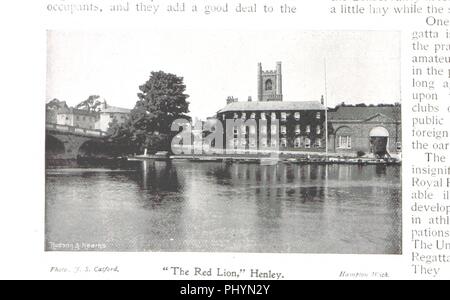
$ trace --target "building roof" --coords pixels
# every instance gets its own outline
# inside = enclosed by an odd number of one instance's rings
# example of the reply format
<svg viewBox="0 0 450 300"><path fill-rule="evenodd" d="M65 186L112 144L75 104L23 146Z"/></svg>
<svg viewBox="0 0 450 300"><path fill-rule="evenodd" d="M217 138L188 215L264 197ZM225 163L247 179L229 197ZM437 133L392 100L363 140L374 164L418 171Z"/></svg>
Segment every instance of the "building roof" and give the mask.
<svg viewBox="0 0 450 300"><path fill-rule="evenodd" d="M370 106L365 107L345 106L340 106L335 109L329 110L328 115L328 120L333 121L359 121L366 120L372 117L380 114L394 120L401 120L401 107L399 106L386 107Z"/></svg>
<svg viewBox="0 0 450 300"><path fill-rule="evenodd" d="M103 113L118 113L129 114L131 111L131 109L124 108L112 106L108 105L107 108L101 110L100 112Z"/></svg>
<svg viewBox="0 0 450 300"><path fill-rule="evenodd" d="M325 110L325 106L324 106L318 101L314 101L290 102L282 101L254 102L245 102L234 102L229 104L224 108L217 113L219 113L245 111L289 111L312 110Z"/></svg>
<svg viewBox="0 0 450 300"><path fill-rule="evenodd" d="M68 109L63 109L58 111L58 114L71 114L76 115L93 116L97 116L98 114L97 112L93 111L84 110L82 109L70 108Z"/></svg>

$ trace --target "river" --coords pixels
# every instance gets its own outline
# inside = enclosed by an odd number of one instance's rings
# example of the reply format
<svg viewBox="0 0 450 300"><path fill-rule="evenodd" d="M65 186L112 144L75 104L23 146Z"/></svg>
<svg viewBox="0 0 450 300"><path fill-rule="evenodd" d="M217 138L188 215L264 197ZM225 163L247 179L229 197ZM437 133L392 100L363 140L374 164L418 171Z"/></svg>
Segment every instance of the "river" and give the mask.
<svg viewBox="0 0 450 300"><path fill-rule="evenodd" d="M114 170L87 168L46 169L46 250L51 251L117 251L214 252L301 253L378 254L401 254L401 166L311 165L290 165L262 166L255 164L194 163L186 161L160 162L147 161L134 164L127 168Z"/></svg>

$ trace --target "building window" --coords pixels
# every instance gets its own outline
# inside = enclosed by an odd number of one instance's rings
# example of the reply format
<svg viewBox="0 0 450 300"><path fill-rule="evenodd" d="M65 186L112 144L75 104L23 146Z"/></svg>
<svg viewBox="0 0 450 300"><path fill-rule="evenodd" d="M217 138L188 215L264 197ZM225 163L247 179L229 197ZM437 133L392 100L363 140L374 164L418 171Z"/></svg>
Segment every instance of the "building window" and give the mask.
<svg viewBox="0 0 450 300"><path fill-rule="evenodd" d="M238 128L235 127L234 130L234 135L237 136L238 134Z"/></svg>
<svg viewBox="0 0 450 300"><path fill-rule="evenodd" d="M277 119L276 114L277 113L273 112L271 114L271 118L272 120L276 120Z"/></svg>
<svg viewBox="0 0 450 300"><path fill-rule="evenodd" d="M341 149L351 149L352 145L352 141L350 136L339 136L338 139L338 148Z"/></svg>
<svg viewBox="0 0 450 300"><path fill-rule="evenodd" d="M321 113L319 112L317 113L316 114L316 119L320 120L321 118Z"/></svg>
<svg viewBox="0 0 450 300"><path fill-rule="evenodd" d="M296 148L300 148L301 146L301 140L300 138L296 138L294 142L294 147Z"/></svg>
<svg viewBox="0 0 450 300"><path fill-rule="evenodd" d="M244 125L242 125L240 129L242 134L246 134L246 126Z"/></svg>
<svg viewBox="0 0 450 300"><path fill-rule="evenodd" d="M238 117L238 113L234 113L234 119L237 119Z"/></svg>
<svg viewBox="0 0 450 300"><path fill-rule="evenodd" d="M277 143L278 144L276 139L272 139L271 142L271 146L273 147L277 147Z"/></svg>
<svg viewBox="0 0 450 300"><path fill-rule="evenodd" d="M277 128L278 130L277 125L271 125L271 133L273 133L277 132Z"/></svg>
<svg viewBox="0 0 450 300"><path fill-rule="evenodd" d="M241 141L241 145L244 146L248 145L247 144L247 140L246 139L242 139Z"/></svg>
<svg viewBox="0 0 450 300"><path fill-rule="evenodd" d="M321 127L319 124L316 129L316 134L319 134L317 135L321 134Z"/></svg>
<svg viewBox="0 0 450 300"><path fill-rule="evenodd" d="M263 147L267 147L267 139L262 139L261 142L261 146Z"/></svg>
<svg viewBox="0 0 450 300"><path fill-rule="evenodd" d="M295 133L297 134L301 134L301 129L300 125L296 125L295 129Z"/></svg>
<svg viewBox="0 0 450 300"><path fill-rule="evenodd" d="M250 142L250 147L255 148L256 146L256 140L255 139L251 139Z"/></svg>
<svg viewBox="0 0 450 300"><path fill-rule="evenodd" d="M311 147L311 140L308 138L306 138L305 141L305 148L310 149Z"/></svg>
<svg viewBox="0 0 450 300"><path fill-rule="evenodd" d="M287 139L286 138L282 138L281 141L281 146L283 147L287 147Z"/></svg>
<svg viewBox="0 0 450 300"><path fill-rule="evenodd" d="M300 112L295 112L295 115L294 116L297 121L301 120L300 119Z"/></svg>
<svg viewBox="0 0 450 300"><path fill-rule="evenodd" d="M241 118L244 119L246 119L246 113L245 112L243 113L242 114Z"/></svg>
<svg viewBox="0 0 450 300"><path fill-rule="evenodd" d="M287 117L287 113L286 112L282 112L281 115L281 119L282 121L286 121Z"/></svg>
<svg viewBox="0 0 450 300"><path fill-rule="evenodd" d="M318 148L320 148L322 144L321 141L321 139L316 139L315 143L315 147Z"/></svg>
<svg viewBox="0 0 450 300"><path fill-rule="evenodd" d="M260 131L261 133L262 134L267 134L267 127L263 125L263 127L262 125Z"/></svg>
<svg viewBox="0 0 450 300"><path fill-rule="evenodd" d="M78 116L76 116L76 120L79 121L80 119L80 117Z"/></svg>
<svg viewBox="0 0 450 300"><path fill-rule="evenodd" d="M232 147L234 148L238 146L238 139L233 139L232 142Z"/></svg>
<svg viewBox="0 0 450 300"><path fill-rule="evenodd" d="M282 135L286 134L287 131L286 126L282 125L281 128L281 134L284 134Z"/></svg>
<svg viewBox="0 0 450 300"><path fill-rule="evenodd" d="M260 116L260 117L262 120L266 120L266 114L265 113L261 113Z"/></svg>
<svg viewBox="0 0 450 300"><path fill-rule="evenodd" d="M256 134L256 127L254 126L250 126L250 134Z"/></svg>
<svg viewBox="0 0 450 300"><path fill-rule="evenodd" d="M252 113L250 118L253 119L257 118L256 117L256 114L254 113Z"/></svg>
<svg viewBox="0 0 450 300"><path fill-rule="evenodd" d="M306 133L308 133L308 135L311 131L311 126L309 125L307 125L306 129Z"/></svg>

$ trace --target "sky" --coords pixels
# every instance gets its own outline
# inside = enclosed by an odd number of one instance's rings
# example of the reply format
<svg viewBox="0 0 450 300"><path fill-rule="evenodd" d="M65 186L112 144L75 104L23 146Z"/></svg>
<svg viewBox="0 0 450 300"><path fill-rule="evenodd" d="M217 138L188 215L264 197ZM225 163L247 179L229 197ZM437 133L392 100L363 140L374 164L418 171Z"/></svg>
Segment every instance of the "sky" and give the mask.
<svg viewBox="0 0 450 300"><path fill-rule="evenodd" d="M110 105L133 108L137 100L138 87L147 81L152 71L162 71L182 76L187 87L186 92L189 96L191 116L203 119L212 116L226 105L226 97L233 96L244 102L250 95L255 101L257 97L257 63L261 62L264 70L274 70L278 61L282 62L283 89L284 101L319 101L322 95L326 94L328 106L332 107L343 102L350 104L366 103L371 104L400 102L401 93L400 88L400 34L396 32L380 31L350 31L330 32L314 31L306 32L285 30L281 31L253 30L246 31L206 30L181 30L75 31L48 31L48 42L46 102L56 98L73 106L93 95L101 95Z"/></svg>

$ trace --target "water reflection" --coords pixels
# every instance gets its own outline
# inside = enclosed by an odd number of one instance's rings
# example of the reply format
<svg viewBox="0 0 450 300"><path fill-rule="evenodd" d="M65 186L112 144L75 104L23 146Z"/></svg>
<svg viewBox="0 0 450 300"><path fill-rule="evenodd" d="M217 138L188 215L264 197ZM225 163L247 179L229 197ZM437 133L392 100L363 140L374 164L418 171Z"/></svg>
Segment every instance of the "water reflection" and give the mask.
<svg viewBox="0 0 450 300"><path fill-rule="evenodd" d="M47 193L46 242L62 243L79 242L105 243L108 251L199 251L337 253L386 253L393 254L401 252L401 210L400 167L333 165L329 166L313 165L289 165L263 166L252 164L195 163L177 161L172 163L148 161L134 165L131 170L113 171L93 169L47 170Z"/></svg>
<svg viewBox="0 0 450 300"><path fill-rule="evenodd" d="M181 190L183 184L179 182L176 168L174 168L170 162L166 163L167 162L152 161L148 160L141 163L141 172L140 185L143 191L151 192L155 192L166 191L177 192Z"/></svg>

